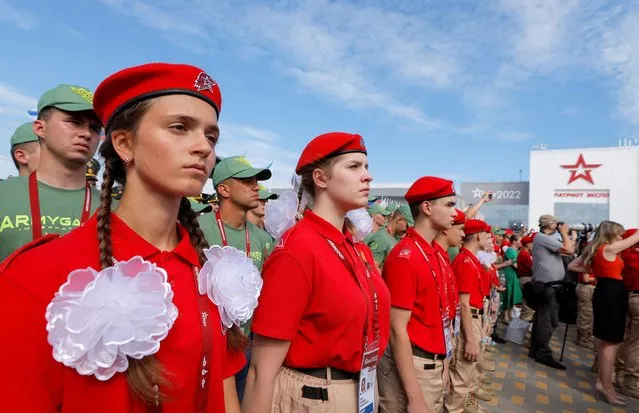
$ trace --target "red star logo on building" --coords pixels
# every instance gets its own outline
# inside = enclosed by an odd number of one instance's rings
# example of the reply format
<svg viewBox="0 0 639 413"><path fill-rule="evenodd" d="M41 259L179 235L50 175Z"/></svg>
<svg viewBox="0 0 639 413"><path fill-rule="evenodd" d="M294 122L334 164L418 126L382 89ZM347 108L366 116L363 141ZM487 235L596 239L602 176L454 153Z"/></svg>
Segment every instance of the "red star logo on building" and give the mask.
<svg viewBox="0 0 639 413"><path fill-rule="evenodd" d="M570 184L579 179L583 179L591 184L595 184L594 183L591 173L593 169L599 168L603 164L587 164L585 161L582 153L580 153L578 158L576 164L572 165L560 165L564 169L570 169L571 175L568 184Z"/></svg>

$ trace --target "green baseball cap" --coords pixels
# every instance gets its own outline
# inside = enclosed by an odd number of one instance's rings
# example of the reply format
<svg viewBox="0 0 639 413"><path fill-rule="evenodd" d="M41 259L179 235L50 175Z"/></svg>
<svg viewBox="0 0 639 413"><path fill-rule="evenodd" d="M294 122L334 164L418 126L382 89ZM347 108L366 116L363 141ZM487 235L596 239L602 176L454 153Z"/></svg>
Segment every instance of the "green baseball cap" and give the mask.
<svg viewBox="0 0 639 413"><path fill-rule="evenodd" d="M368 213L371 215L375 214L379 214L383 216L387 216L391 214L390 212L389 212L380 205L378 204L372 204L368 209Z"/></svg>
<svg viewBox="0 0 639 413"><path fill-rule="evenodd" d="M496 235L502 236L505 235L505 231L498 227L494 227L492 230L493 234Z"/></svg>
<svg viewBox="0 0 639 413"><path fill-rule="evenodd" d="M93 110L93 93L89 90L83 87L66 84L62 84L45 92L40 98L37 105L37 111L39 112L48 107L54 107L61 110L73 112Z"/></svg>
<svg viewBox="0 0 639 413"><path fill-rule="evenodd" d="M39 138L33 131L33 122L27 122L18 127L15 131L11 137L10 142L11 147L20 144L31 142L39 142Z"/></svg>
<svg viewBox="0 0 639 413"><path fill-rule="evenodd" d="M191 204L191 208L197 213L202 212L207 212L213 208L210 204L204 204L191 197L188 198Z"/></svg>
<svg viewBox="0 0 639 413"><path fill-rule="evenodd" d="M257 177L258 182L270 179L272 175L271 171L268 169L253 168L249 161L243 156L233 156L222 159L216 166L213 172L212 177L214 186L230 178L246 178Z"/></svg>
<svg viewBox="0 0 639 413"><path fill-rule="evenodd" d="M385 208L385 209L389 214L390 215L394 213L399 209L399 205L395 203L389 203Z"/></svg>
<svg viewBox="0 0 639 413"><path fill-rule="evenodd" d="M414 221L410 208L407 204L401 204L397 210L406 220L409 226L414 226Z"/></svg>
<svg viewBox="0 0 639 413"><path fill-rule="evenodd" d="M260 200L269 200L273 199L273 200L278 198L278 195L267 190L267 188L260 184L259 187L258 195Z"/></svg>

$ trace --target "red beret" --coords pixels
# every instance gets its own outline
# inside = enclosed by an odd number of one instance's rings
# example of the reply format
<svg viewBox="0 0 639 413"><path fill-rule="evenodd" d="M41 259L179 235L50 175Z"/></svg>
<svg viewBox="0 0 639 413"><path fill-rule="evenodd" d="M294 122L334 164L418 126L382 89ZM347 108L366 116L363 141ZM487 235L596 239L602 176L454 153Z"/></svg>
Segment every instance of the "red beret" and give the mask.
<svg viewBox="0 0 639 413"><path fill-rule="evenodd" d="M413 204L424 201L432 200L449 196L455 196L455 191L453 181L437 177L426 176L418 179L412 184L405 195L405 199L409 204Z"/></svg>
<svg viewBox="0 0 639 413"><path fill-rule="evenodd" d="M341 132L333 132L320 135L309 142L303 151L299 159L295 170L298 175L304 168L323 160L343 154L358 152L366 154L367 152L363 137L357 134L352 134Z"/></svg>
<svg viewBox="0 0 639 413"><path fill-rule="evenodd" d="M462 210L458 209L456 209L457 216L455 218L453 225L459 225L464 224L466 220L466 216L464 212Z"/></svg>
<svg viewBox="0 0 639 413"><path fill-rule="evenodd" d="M481 220L471 219L466 221L464 231L465 235L472 235L487 231L487 223Z"/></svg>
<svg viewBox="0 0 639 413"><path fill-rule="evenodd" d="M93 105L95 111L105 126L114 114L135 103L151 98L173 94L186 94L202 99L214 107L219 118L222 102L221 91L215 80L200 68L183 64L152 63L139 66L127 68L113 74L100 83L94 94Z"/></svg>
<svg viewBox="0 0 639 413"><path fill-rule="evenodd" d="M637 229L635 228L630 228L632 229L627 229L623 235L623 239L627 239L628 238L637 232Z"/></svg>

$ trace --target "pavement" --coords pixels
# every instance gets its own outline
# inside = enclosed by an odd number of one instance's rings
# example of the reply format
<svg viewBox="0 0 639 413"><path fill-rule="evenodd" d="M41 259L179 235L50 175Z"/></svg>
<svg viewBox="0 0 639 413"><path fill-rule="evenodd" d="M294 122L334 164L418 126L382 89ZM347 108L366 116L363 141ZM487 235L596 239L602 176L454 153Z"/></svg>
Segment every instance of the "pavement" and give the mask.
<svg viewBox="0 0 639 413"><path fill-rule="evenodd" d="M594 387L597 376L590 371L594 358L594 352L575 345L576 326L570 324L563 360L568 370L563 371L550 368L540 364L528 358L528 347L512 343L497 344L498 354L494 354L495 369L492 386L495 396L491 401L480 404L490 412L534 413L614 413L639 412L639 401L628 397L626 408L613 407L602 401L597 400ZM555 331L551 344L556 359L559 360L566 325L562 324ZM505 326L500 324L497 331L503 336Z"/></svg>

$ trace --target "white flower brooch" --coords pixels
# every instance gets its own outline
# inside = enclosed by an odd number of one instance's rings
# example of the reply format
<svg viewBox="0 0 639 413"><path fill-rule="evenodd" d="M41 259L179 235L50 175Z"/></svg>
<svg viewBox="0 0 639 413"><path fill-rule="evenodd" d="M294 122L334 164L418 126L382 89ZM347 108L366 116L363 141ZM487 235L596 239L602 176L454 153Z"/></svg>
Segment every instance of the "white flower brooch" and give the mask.
<svg viewBox="0 0 639 413"><path fill-rule="evenodd" d="M265 206L265 216L264 221L267 232L277 240L281 238L284 233L296 223L296 217L298 210L298 199L296 194L292 191L283 192L278 199L268 201Z"/></svg>
<svg viewBox="0 0 639 413"><path fill-rule="evenodd" d="M214 246L204 251L207 258L206 262L198 274L198 289L201 294L207 294L211 301L218 306L222 323L225 328L231 328L233 324L238 326L250 320L257 305L263 282L259 271L251 259L247 257L246 253L230 246L223 247Z"/></svg>
<svg viewBox="0 0 639 413"><path fill-rule="evenodd" d="M353 238L354 242L360 242L373 231L373 220L371 216L367 212L366 208L361 208L353 210L346 212L346 217L352 224L354 229L353 234Z"/></svg>
<svg viewBox="0 0 639 413"><path fill-rule="evenodd" d="M46 309L48 341L52 346L54 359L66 366L74 368L80 375L93 375L100 380L108 380L117 372L125 372L129 365L127 357L138 359L156 353L159 349L160 343L168 334L178 315L178 310L172 301L173 293L165 270L137 256L125 262L119 262L98 272L91 268L75 270L70 273L67 280L60 288Z"/></svg>

